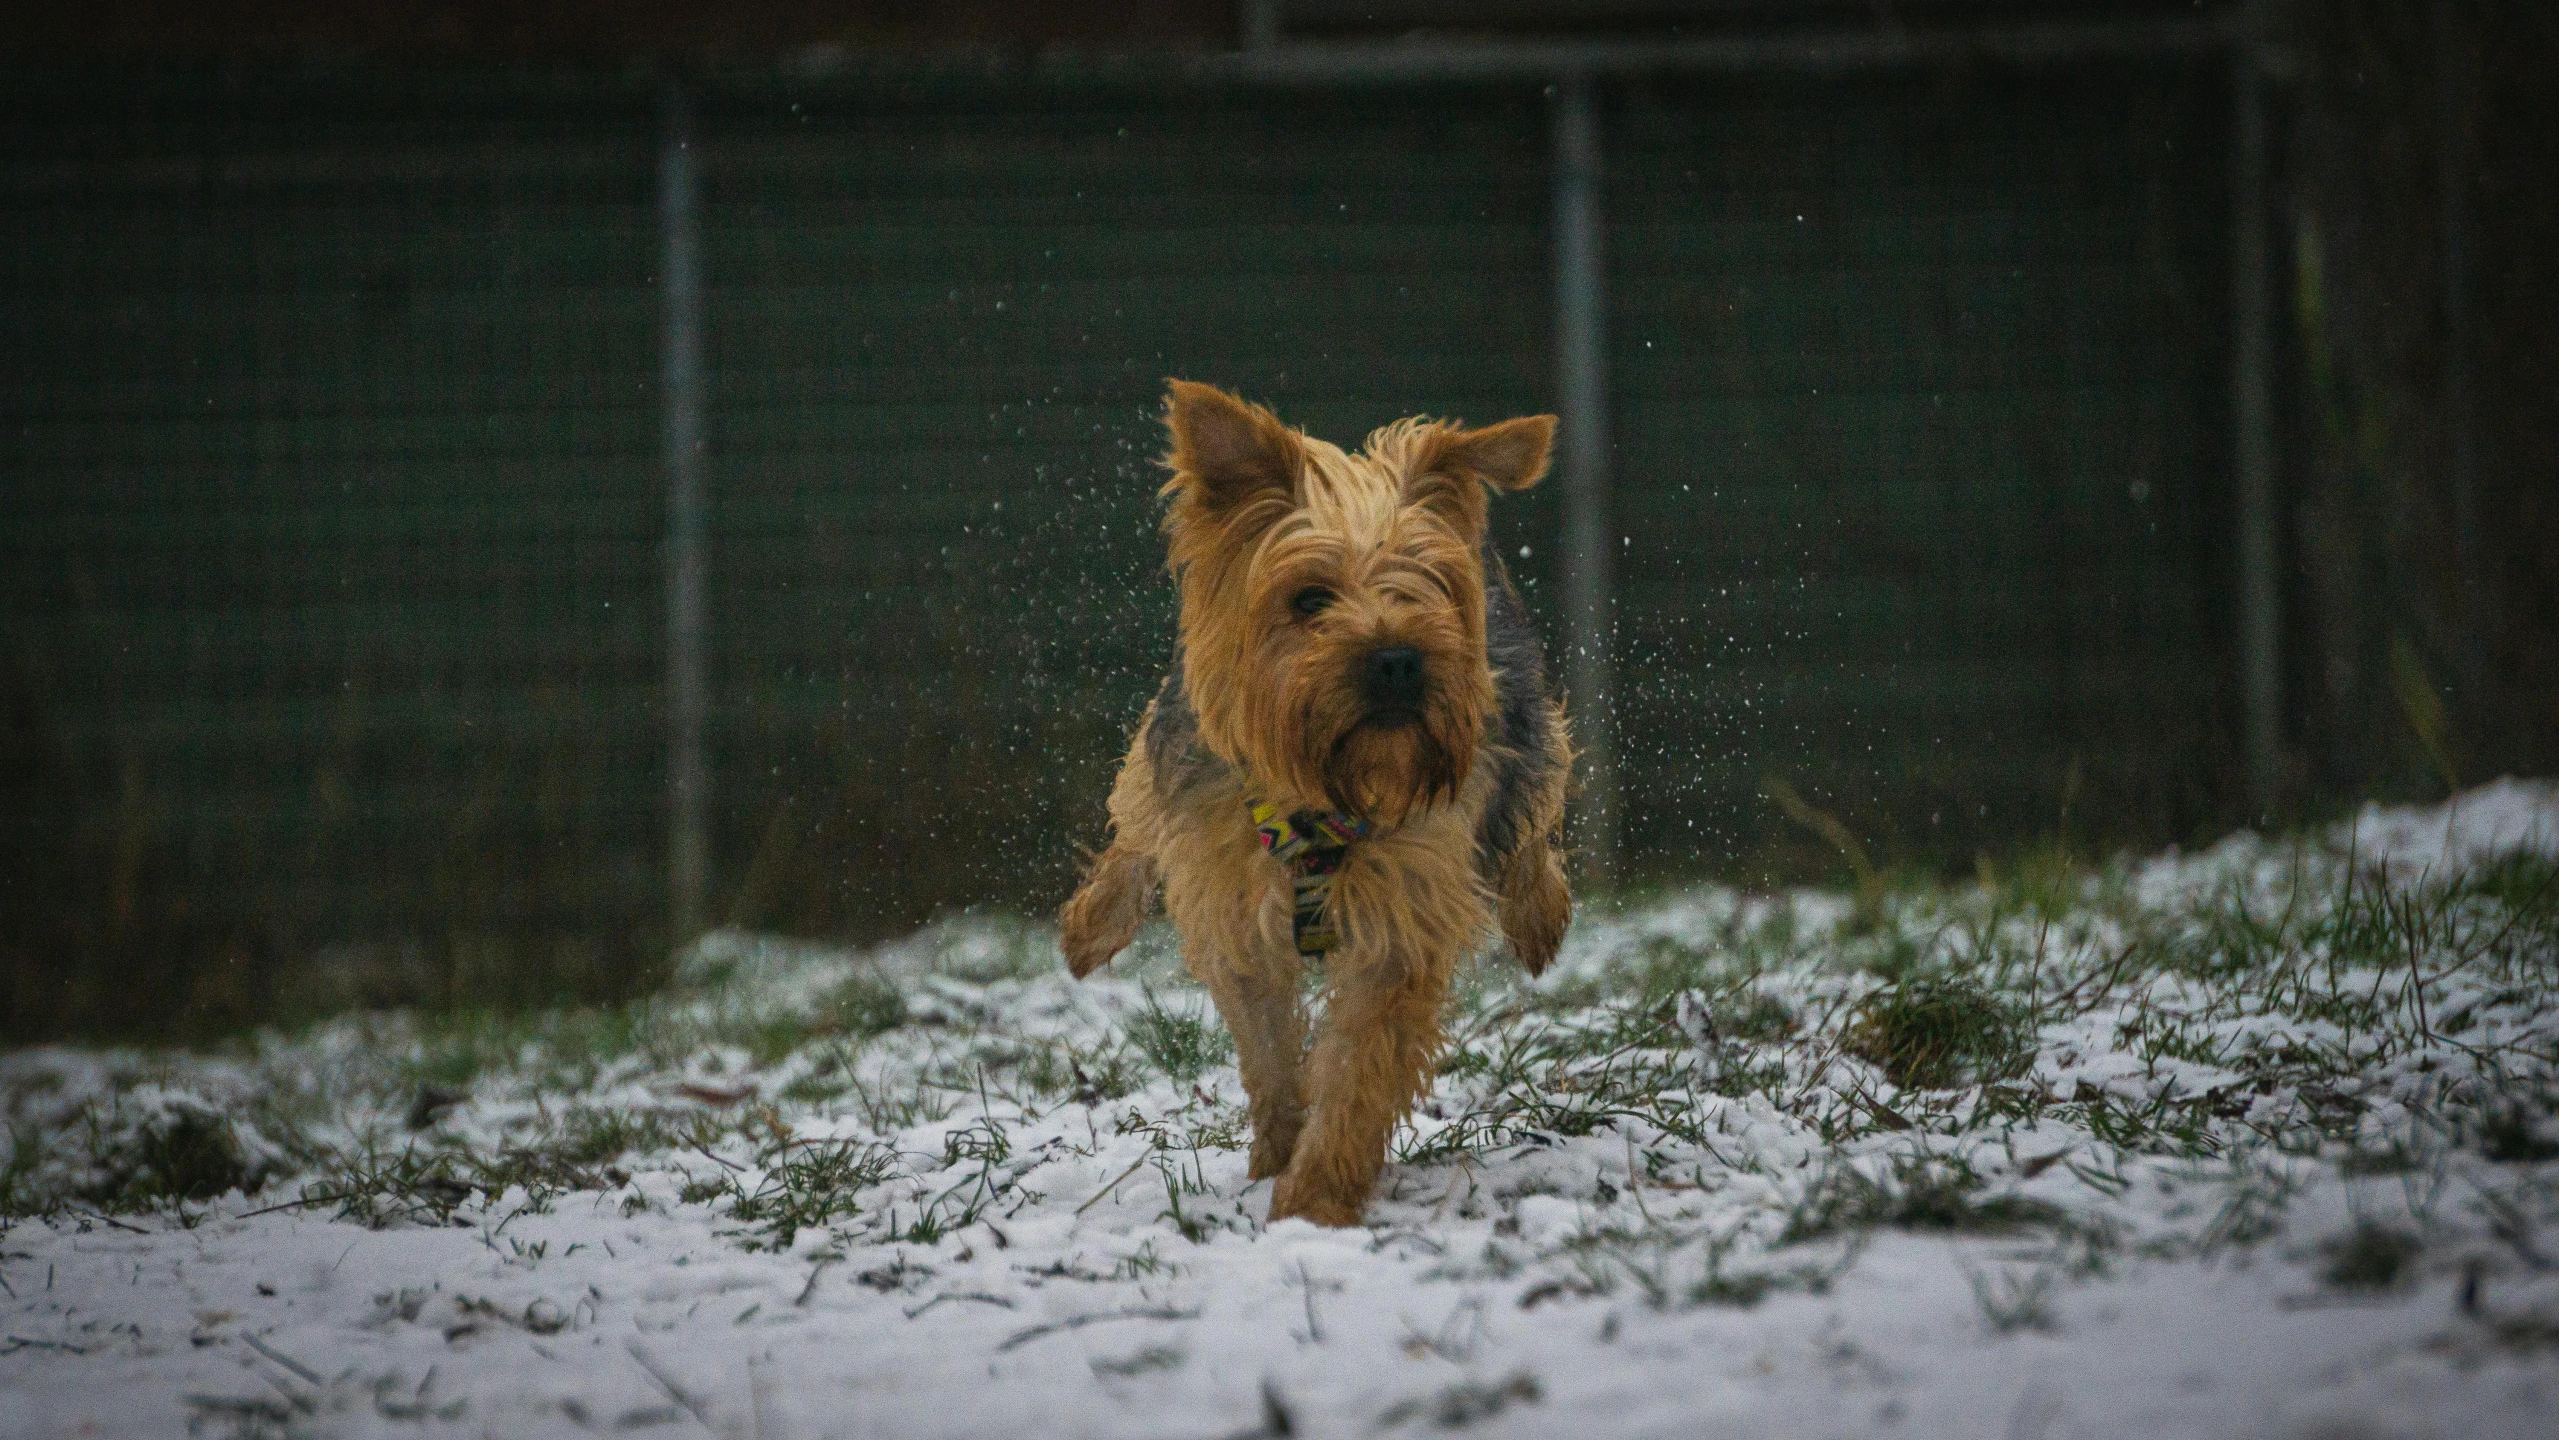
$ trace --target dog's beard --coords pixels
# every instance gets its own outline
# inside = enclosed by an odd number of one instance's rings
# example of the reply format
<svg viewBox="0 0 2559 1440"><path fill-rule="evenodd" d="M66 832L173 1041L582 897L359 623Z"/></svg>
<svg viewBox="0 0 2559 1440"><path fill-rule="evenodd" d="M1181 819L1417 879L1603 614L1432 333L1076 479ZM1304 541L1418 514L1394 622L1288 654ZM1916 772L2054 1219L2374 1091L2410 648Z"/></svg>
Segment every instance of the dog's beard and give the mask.
<svg viewBox="0 0 2559 1440"><path fill-rule="evenodd" d="M1405 719L1386 721L1366 716L1339 730L1325 752L1320 770L1326 800L1334 809L1388 825L1398 825L1418 811L1455 798L1459 784L1471 766L1475 728L1447 715L1445 705L1432 705Z"/></svg>

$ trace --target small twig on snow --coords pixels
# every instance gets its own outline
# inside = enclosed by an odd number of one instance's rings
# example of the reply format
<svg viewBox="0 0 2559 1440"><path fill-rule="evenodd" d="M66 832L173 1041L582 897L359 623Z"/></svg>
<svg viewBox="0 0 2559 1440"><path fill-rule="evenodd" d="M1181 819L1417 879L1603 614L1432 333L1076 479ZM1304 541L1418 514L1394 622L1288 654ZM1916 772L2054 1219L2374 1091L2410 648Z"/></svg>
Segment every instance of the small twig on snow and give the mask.
<svg viewBox="0 0 2559 1440"><path fill-rule="evenodd" d="M1092 1313L1030 1327L1016 1332L996 1347L996 1353L1004 1353L1046 1335L1084 1327L1090 1324L1129 1319L1151 1319L1172 1321L1195 1319L1201 1313L1197 1307L1185 1310L1166 1307L1156 1307Z"/></svg>
<svg viewBox="0 0 2559 1440"><path fill-rule="evenodd" d="M1075 1213L1080 1216L1109 1194L1146 1164L1153 1154L1152 1150L1142 1155L1118 1176L1080 1205Z"/></svg>
<svg viewBox="0 0 2559 1440"><path fill-rule="evenodd" d="M919 1306L903 1311L907 1319L915 1319L944 1302L957 1300L988 1304L1009 1310L1016 1308L1014 1300L985 1292L943 1292Z"/></svg>
<svg viewBox="0 0 2559 1440"><path fill-rule="evenodd" d="M243 1340L262 1355L289 1370L307 1383L317 1386L325 1385L324 1378L317 1372L286 1354L268 1345L254 1334L244 1330L239 1332Z"/></svg>
<svg viewBox="0 0 2559 1440"><path fill-rule="evenodd" d="M1301 1259L1297 1265L1299 1286L1301 1291L1309 1338L1312 1343L1323 1344L1324 1337L1316 1311L1312 1278L1306 1263Z"/></svg>
<svg viewBox="0 0 2559 1440"><path fill-rule="evenodd" d="M835 1262L831 1259L821 1259L816 1261L802 1290L793 1302L796 1308L804 1308L810 1303L820 1279L827 1268Z"/></svg>
<svg viewBox="0 0 2559 1440"><path fill-rule="evenodd" d="M707 1431L717 1434L717 1429L709 1421L704 1405L663 1373L636 1339L626 1343L626 1350L668 1397L685 1410Z"/></svg>

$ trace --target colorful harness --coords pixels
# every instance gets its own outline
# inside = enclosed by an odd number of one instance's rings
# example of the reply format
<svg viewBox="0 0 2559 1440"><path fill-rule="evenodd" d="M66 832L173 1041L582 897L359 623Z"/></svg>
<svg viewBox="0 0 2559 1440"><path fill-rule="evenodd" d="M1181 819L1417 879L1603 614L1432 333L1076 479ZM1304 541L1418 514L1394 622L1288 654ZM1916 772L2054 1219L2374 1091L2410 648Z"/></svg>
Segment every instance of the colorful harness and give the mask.
<svg viewBox="0 0 2559 1440"><path fill-rule="evenodd" d="M1272 858L1291 867L1293 890L1293 926L1295 947L1302 956L1319 957L1337 945L1340 937L1327 904L1332 885L1351 844L1368 833L1368 822L1354 816L1303 810L1284 815L1277 804L1254 800L1250 808L1261 846Z"/></svg>

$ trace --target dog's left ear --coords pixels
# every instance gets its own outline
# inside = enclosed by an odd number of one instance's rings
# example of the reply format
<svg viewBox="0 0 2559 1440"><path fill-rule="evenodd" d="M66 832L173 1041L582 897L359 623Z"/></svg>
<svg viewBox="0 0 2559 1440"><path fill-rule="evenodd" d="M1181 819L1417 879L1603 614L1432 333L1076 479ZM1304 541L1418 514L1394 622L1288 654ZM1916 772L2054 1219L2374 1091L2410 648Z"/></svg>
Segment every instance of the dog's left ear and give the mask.
<svg viewBox="0 0 2559 1440"><path fill-rule="evenodd" d="M1455 479L1472 478L1503 492L1533 487L1546 473L1557 419L1552 414L1516 418L1478 429L1443 426L1425 469Z"/></svg>
<svg viewBox="0 0 2559 1440"><path fill-rule="evenodd" d="M1445 423L1431 428L1405 482L1406 502L1434 509L1463 533L1479 532L1486 520L1486 487L1512 492L1533 486L1546 472L1556 420L1551 414L1512 419L1476 430Z"/></svg>

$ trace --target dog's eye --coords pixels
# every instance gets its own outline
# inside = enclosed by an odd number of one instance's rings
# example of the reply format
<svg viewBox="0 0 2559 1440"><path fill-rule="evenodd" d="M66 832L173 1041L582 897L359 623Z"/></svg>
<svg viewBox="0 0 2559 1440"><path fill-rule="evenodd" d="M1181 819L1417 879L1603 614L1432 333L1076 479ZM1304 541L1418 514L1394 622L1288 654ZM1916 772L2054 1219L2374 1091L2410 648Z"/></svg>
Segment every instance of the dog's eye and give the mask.
<svg viewBox="0 0 2559 1440"><path fill-rule="evenodd" d="M1292 597L1290 603L1291 609L1299 616L1312 617L1333 604L1334 596L1330 590L1319 586L1312 586L1301 590Z"/></svg>

